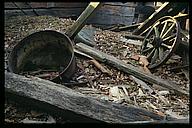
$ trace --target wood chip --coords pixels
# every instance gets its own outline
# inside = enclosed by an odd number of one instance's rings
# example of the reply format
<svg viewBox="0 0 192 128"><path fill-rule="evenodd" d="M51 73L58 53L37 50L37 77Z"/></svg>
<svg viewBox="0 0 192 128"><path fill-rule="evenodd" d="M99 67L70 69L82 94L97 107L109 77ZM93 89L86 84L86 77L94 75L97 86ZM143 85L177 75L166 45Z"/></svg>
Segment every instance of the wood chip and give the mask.
<svg viewBox="0 0 192 128"><path fill-rule="evenodd" d="M150 64L149 63L146 56L140 55L139 62L139 64L144 65L142 66L146 67Z"/></svg>

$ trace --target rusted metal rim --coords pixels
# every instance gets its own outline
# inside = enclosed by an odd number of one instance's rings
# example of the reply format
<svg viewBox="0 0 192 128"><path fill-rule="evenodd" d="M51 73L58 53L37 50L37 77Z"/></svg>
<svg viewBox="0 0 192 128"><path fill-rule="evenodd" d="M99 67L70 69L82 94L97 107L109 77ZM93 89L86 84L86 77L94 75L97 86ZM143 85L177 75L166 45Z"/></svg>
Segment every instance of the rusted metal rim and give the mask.
<svg viewBox="0 0 192 128"><path fill-rule="evenodd" d="M48 50L48 53L44 56L49 55L50 49L51 51L50 55L51 54L56 54L56 59L58 57L57 61L52 55L51 57L53 61L54 60L56 60L55 64L58 62L60 63L57 65L62 65L63 69L58 70L58 75L57 75L49 80L53 81L57 81L62 77L64 77L68 79L71 78L75 71L76 64L75 62L73 44L71 40L65 33L53 30L42 30L44 31L39 31L31 34L23 39L16 45L15 46L9 56L8 63L8 67L10 72L13 72L18 74L21 73L23 66L29 60L31 53L35 58L35 52L42 52L43 55L42 49L44 50ZM65 60L63 60L67 55L69 55L65 62ZM55 49L55 53L52 48L53 46ZM66 56L62 54L62 53L66 53ZM63 66L62 63L66 63ZM46 62L49 63L48 59ZM49 47L49 49L45 48ZM27 61L24 60L26 59Z"/></svg>

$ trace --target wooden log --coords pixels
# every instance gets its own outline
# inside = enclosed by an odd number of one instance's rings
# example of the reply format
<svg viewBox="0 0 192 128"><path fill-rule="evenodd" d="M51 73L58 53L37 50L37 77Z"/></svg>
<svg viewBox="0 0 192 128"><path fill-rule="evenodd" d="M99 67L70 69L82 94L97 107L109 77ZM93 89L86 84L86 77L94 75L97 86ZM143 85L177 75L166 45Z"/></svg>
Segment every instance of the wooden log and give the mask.
<svg viewBox="0 0 192 128"><path fill-rule="evenodd" d="M124 72L134 76L144 81L164 87L170 90L172 90L176 92L176 94L183 94L189 96L189 93L187 91L183 90L173 82L165 80L151 74L148 74L137 68L120 60L114 57L93 48L81 43L77 43L79 44L76 44L75 48L82 52L83 52L91 56L97 60L98 60L114 67Z"/></svg>
<svg viewBox="0 0 192 128"><path fill-rule="evenodd" d="M11 98L22 104L27 104L30 106L35 106L49 113L53 112L61 115L67 119L73 120L72 122L97 122L120 123L127 123L135 121L150 121L148 120L163 121L164 117L148 111L147 110L130 105L123 105L115 103L104 101L106 100L96 99L85 95L75 91L62 85L54 83L53 82L34 77L27 78L23 76L7 72L5 72L5 86L4 84L5 90L6 98Z"/></svg>

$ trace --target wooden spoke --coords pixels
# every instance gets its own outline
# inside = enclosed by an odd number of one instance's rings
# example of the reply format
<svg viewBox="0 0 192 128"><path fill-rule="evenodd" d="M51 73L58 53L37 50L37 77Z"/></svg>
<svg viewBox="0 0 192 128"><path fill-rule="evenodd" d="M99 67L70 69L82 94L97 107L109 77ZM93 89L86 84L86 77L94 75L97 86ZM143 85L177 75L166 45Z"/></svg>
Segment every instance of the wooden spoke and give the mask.
<svg viewBox="0 0 192 128"><path fill-rule="evenodd" d="M162 38L163 38L170 33L173 28L174 28L175 24L174 22L170 27L164 34L163 36L162 34Z"/></svg>
<svg viewBox="0 0 192 128"><path fill-rule="evenodd" d="M160 36L161 38L164 33L165 29L167 26L167 21L165 21L163 28L161 32Z"/></svg>
<svg viewBox="0 0 192 128"><path fill-rule="evenodd" d="M163 47L159 47L159 59L162 60L163 59L163 55L165 54L163 54L164 50Z"/></svg>
<svg viewBox="0 0 192 128"><path fill-rule="evenodd" d="M176 33L163 39L164 43L165 42L176 37Z"/></svg>
<svg viewBox="0 0 192 128"><path fill-rule="evenodd" d="M166 47L164 48L170 49L173 47L164 43L162 43L161 46Z"/></svg>
<svg viewBox="0 0 192 128"><path fill-rule="evenodd" d="M142 53L145 53L150 51L154 48L153 47L149 47L146 49L144 49Z"/></svg>
<svg viewBox="0 0 192 128"><path fill-rule="evenodd" d="M153 55L151 60L151 64L154 64L157 59L159 55L159 49L155 49L154 55Z"/></svg>
<svg viewBox="0 0 192 128"><path fill-rule="evenodd" d="M147 59L150 60L151 60L152 57L154 52L155 52L155 48L153 48L153 50L147 55Z"/></svg>
<svg viewBox="0 0 192 128"><path fill-rule="evenodd" d="M177 38L176 37L171 39L170 38L169 43L172 43L173 45L173 41Z"/></svg>
<svg viewBox="0 0 192 128"><path fill-rule="evenodd" d="M155 25L154 29L156 38L157 37L159 37L159 31L156 29L158 29Z"/></svg>

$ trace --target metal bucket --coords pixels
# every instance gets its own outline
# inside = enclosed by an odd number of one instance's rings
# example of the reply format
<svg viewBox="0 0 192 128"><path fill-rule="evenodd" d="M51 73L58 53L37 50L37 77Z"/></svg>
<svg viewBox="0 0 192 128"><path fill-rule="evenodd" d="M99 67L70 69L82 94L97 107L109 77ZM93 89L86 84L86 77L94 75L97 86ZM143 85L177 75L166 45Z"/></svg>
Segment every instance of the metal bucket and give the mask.
<svg viewBox="0 0 192 128"><path fill-rule="evenodd" d="M75 71L76 64L75 62L73 46L72 42L68 36L66 34L59 32L51 30L45 30L43 31L36 32L26 37L22 40L15 46L10 54L8 62L8 67L10 72L13 72L19 74L23 72L34 71L41 69L42 70L54 70L58 73L51 78L49 80L57 82L61 78L67 78L67 79L71 78Z"/></svg>

